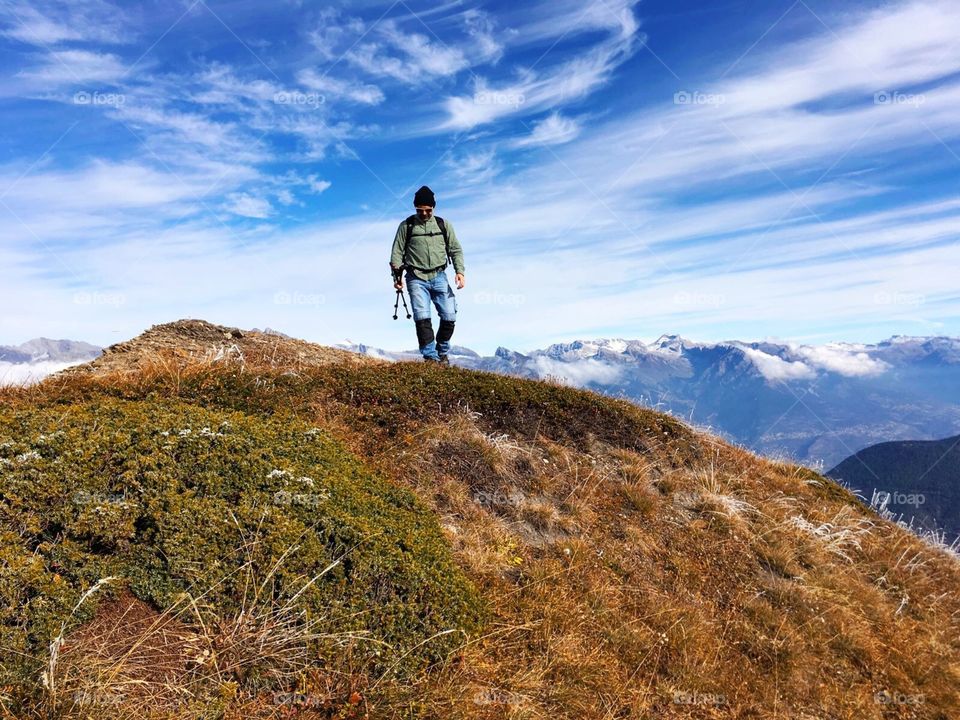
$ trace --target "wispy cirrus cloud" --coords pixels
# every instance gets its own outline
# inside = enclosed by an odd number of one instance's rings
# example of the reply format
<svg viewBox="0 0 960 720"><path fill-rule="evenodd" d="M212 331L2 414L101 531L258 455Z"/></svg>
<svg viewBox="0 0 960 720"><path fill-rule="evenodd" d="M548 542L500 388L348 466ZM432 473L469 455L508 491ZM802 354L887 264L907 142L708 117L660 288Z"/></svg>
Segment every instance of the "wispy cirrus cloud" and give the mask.
<svg viewBox="0 0 960 720"><path fill-rule="evenodd" d="M366 40L351 47L343 56L345 61L371 76L389 78L410 85L418 85L429 79L451 76L468 67L470 63L465 53L457 47L435 40L425 33L400 28L395 20L385 20L372 30L373 40Z"/></svg>
<svg viewBox="0 0 960 720"><path fill-rule="evenodd" d="M67 85L81 85L93 83L111 85L122 79L127 71L122 59L114 54L78 49L49 50L37 65L24 70L18 74L35 90L55 89Z"/></svg>
<svg viewBox="0 0 960 720"><path fill-rule="evenodd" d="M363 105L377 105L384 101L385 96L383 91L376 85L331 77L320 73L313 69L306 69L297 74L297 79L304 87L318 91L337 100L344 100Z"/></svg>
<svg viewBox="0 0 960 720"><path fill-rule="evenodd" d="M574 119L563 117L559 113L554 112L534 124L533 129L527 136L517 139L511 143L513 147L518 148L537 146L563 144L575 139L580 133L581 127Z"/></svg>
<svg viewBox="0 0 960 720"><path fill-rule="evenodd" d="M554 38L556 43L589 30L602 29L609 33L608 37L596 44L572 53L554 52L554 46L548 47L531 67L517 66L515 78L494 80L474 74L472 95L451 95L443 102L447 116L438 130L466 130L509 116L523 116L585 100L591 94L610 82L613 72L633 55L642 40L632 8L635 2L620 2L612 9L603 1L589 3L577 13L569 6L556 15L552 9L546 14L552 19L535 21L522 29L521 34L527 43ZM566 59L553 61L557 57Z"/></svg>
<svg viewBox="0 0 960 720"><path fill-rule="evenodd" d="M125 44L133 42L136 36L130 25L124 22L122 13L117 13L116 8L103 0L62 0L53 2L33 3L14 1L5 3L1 34L6 37L30 45L47 46L76 41L93 41L111 44Z"/></svg>

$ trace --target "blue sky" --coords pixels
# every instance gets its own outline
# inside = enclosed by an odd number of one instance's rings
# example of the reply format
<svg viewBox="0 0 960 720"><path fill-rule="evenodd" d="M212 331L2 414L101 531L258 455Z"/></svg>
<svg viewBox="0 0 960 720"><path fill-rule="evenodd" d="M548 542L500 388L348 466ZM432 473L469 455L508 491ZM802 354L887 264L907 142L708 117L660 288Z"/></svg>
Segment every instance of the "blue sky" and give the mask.
<svg viewBox="0 0 960 720"><path fill-rule="evenodd" d="M394 296L386 266L393 234L424 182L438 194L437 213L453 222L466 253L467 286L460 292L456 341L488 354L501 344L522 351L581 337L651 338L674 332L696 340L874 341L894 335L960 335L960 250L960 6L953 0L877 3L766 0L716 3L615 0L420 3L411 1L331 3L192 0L111 3L104 0L3 0L0 4L3 128L0 138L0 345L43 335L107 344L134 336L153 324L190 316L239 327L270 327L323 344L349 339L395 350L414 346L412 322L391 319Z"/></svg>

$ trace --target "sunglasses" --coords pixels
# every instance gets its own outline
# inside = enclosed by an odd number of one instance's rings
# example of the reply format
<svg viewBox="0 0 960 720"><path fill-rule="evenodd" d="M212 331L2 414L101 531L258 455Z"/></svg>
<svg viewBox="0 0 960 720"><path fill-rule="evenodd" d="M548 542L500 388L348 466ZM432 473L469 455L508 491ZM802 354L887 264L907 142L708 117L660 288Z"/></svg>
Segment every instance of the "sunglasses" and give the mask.
<svg viewBox="0 0 960 720"><path fill-rule="evenodd" d="M418 213L432 213L434 209L435 208L429 207L419 207L415 208Z"/></svg>

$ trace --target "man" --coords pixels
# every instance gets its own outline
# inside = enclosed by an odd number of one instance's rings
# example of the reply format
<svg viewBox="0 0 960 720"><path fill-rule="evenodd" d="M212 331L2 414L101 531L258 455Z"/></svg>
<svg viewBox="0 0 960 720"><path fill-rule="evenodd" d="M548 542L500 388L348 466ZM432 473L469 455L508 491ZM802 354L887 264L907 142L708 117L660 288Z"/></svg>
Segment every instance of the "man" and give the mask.
<svg viewBox="0 0 960 720"><path fill-rule="evenodd" d="M449 365L448 354L455 325L457 303L445 271L449 258L454 263L456 288L461 289L465 286L463 251L451 223L433 215L436 203L434 194L429 187L423 186L415 193L414 204L417 213L400 223L393 243L390 265L393 272L395 289L403 290L402 272L406 269L406 278L420 351L425 361ZM433 330L430 306L432 302L436 307L440 320L436 335Z"/></svg>

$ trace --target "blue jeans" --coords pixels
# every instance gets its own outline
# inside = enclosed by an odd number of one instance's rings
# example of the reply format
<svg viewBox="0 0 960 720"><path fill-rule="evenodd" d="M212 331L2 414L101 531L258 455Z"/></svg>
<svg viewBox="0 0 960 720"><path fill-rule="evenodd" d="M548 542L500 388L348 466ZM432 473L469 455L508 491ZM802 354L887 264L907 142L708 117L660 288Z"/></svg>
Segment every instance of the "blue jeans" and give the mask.
<svg viewBox="0 0 960 720"><path fill-rule="evenodd" d="M411 302L413 317L414 321L431 318L431 302L435 305L440 319L455 322L456 318L457 306L456 298L445 272L439 272L432 280L426 281L415 277L409 269L404 276ZM439 342L435 340L420 349L422 356L435 358L439 355L445 355L450 351L450 342Z"/></svg>

